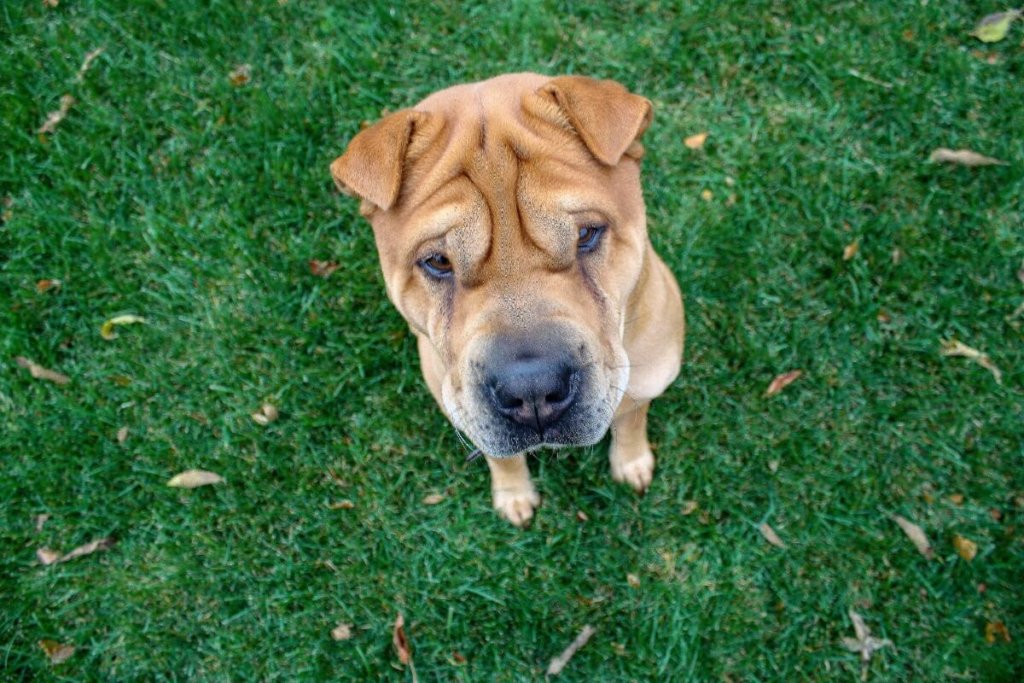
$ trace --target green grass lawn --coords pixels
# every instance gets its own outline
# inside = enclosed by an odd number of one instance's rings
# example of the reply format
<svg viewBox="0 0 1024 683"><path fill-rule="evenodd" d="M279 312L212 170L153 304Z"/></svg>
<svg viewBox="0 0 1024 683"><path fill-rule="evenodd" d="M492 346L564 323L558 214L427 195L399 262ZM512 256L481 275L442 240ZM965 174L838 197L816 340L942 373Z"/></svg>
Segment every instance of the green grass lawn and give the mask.
<svg viewBox="0 0 1024 683"><path fill-rule="evenodd" d="M870 681L1017 681L1024 675L1024 319L1008 317L1024 299L1018 273L1024 254L1024 20L1001 42L986 46L966 34L981 15L1007 8L992 3L580 2L463 3L235 2L62 2L54 9L30 0L0 4L0 638L0 679L7 681L412 680L391 646L391 625L402 612L420 681L541 681L548 663L589 622L598 632L561 675L566 681L859 681L859 657L843 648L852 607L889 646L871 658ZM531 458L544 503L529 531L516 530L491 512L487 466L473 462L420 381L413 340L385 297L371 234L352 200L337 194L326 167L362 125L446 85L519 69L615 78L656 104L644 166L652 239L680 280L688 307L688 356L679 380L651 410L659 472L646 498L610 482L604 446ZM937 146L973 149L1010 163L975 169L926 163ZM35 558L42 545L62 551L110 534L119 542L104 552L50 567ZM1003 383L968 359L941 357L940 340L953 338L985 351L1003 371ZM167 488L167 478L192 466L219 472L227 483L191 491ZM896 513L922 526L936 549L926 560L890 519ZM23 355L73 378L64 387L32 378L13 358ZM103 320L127 312L147 318L108 342L98 334ZM65 93L77 100L53 135L35 133ZM52 666L37 643L46 638L78 647L70 660ZM773 375L799 367L805 375L773 399L762 396ZM249 418L264 400L280 407L281 419L264 428ZM956 533L977 542L977 558L967 563L951 545ZM1012 641L985 642L986 624L1004 622ZM339 262L328 279L310 274L310 258ZM238 64L251 64L251 82L235 87L227 76ZM703 150L688 150L681 141L700 130L711 133ZM757 530L766 521L787 547L769 546ZM106 48L80 80L75 77L87 51ZM354 626L351 640L331 640L339 621ZM61 288L37 292L45 277L61 279ZM35 516L52 515L38 534Z"/></svg>

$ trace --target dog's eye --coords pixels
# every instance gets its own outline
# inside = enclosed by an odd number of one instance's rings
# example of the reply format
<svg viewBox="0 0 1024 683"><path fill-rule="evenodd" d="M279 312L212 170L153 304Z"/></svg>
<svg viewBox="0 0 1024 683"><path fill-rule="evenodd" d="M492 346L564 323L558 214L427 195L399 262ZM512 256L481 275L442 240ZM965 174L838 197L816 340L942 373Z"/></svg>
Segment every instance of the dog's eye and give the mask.
<svg viewBox="0 0 1024 683"><path fill-rule="evenodd" d="M441 253L435 253L426 258L421 260L419 264L424 271L430 276L434 278L440 279L448 277L452 274L452 265L449 259Z"/></svg>
<svg viewBox="0 0 1024 683"><path fill-rule="evenodd" d="M584 253L591 252L598 246L600 239L607 227L602 224L597 224L593 225L586 225L579 228L578 243L577 247L579 252Z"/></svg>

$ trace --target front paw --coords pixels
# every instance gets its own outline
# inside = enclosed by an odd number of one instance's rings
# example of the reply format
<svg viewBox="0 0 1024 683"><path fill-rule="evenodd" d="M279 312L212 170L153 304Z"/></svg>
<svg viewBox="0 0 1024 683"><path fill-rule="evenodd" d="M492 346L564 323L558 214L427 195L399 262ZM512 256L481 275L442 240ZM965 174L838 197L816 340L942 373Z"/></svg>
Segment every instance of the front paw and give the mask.
<svg viewBox="0 0 1024 683"><path fill-rule="evenodd" d="M618 454L613 454L610 460L612 477L616 481L628 484L638 493L644 493L651 484L655 467L655 459L650 449L646 448L641 454L635 455L628 459Z"/></svg>
<svg viewBox="0 0 1024 683"><path fill-rule="evenodd" d="M499 514L514 525L521 528L525 527L533 517L534 511L539 505L541 500L540 496L532 486L523 488L509 489L494 489L493 494L493 505Z"/></svg>

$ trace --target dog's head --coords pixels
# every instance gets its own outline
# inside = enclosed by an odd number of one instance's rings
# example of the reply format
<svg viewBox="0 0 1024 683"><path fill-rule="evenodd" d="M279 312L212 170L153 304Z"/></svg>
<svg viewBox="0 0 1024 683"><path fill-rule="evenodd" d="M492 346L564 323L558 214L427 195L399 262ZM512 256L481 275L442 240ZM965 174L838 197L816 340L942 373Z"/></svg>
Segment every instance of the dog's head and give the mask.
<svg viewBox="0 0 1024 683"><path fill-rule="evenodd" d="M651 103L615 83L574 76L550 78L533 74L514 74L439 91L411 109L398 111L359 133L330 168L338 187L361 198L361 212L372 222L389 298L436 356L428 363L441 368L440 397L449 419L491 457L511 456L542 445L587 445L604 435L629 382L629 362L623 347L628 298L646 272L647 230L639 176L643 148L638 139L651 121Z"/></svg>

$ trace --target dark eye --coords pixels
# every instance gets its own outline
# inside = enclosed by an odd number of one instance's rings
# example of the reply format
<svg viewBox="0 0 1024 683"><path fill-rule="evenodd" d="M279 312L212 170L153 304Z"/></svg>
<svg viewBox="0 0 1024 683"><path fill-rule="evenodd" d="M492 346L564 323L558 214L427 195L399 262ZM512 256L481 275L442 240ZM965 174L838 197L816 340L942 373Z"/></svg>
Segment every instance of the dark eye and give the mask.
<svg viewBox="0 0 1024 683"><path fill-rule="evenodd" d="M596 249L607 226L602 224L596 224L594 225L587 225L579 227L578 243L577 247L579 252L584 253L590 252Z"/></svg>
<svg viewBox="0 0 1024 683"><path fill-rule="evenodd" d="M442 254L435 253L420 261L419 264L426 273L430 276L437 279L441 279L449 277L452 272L452 265L449 259Z"/></svg>

